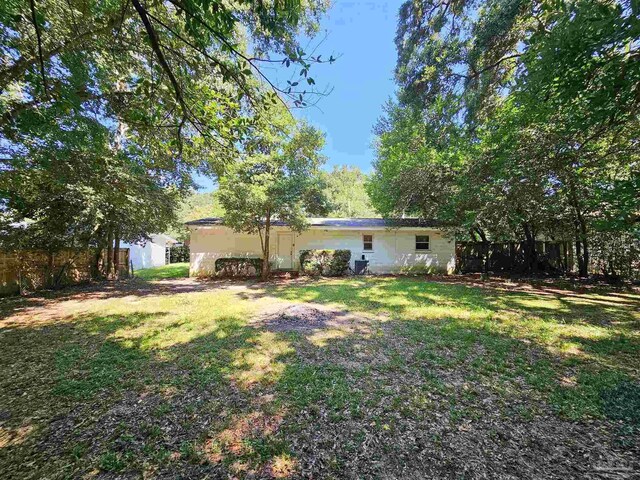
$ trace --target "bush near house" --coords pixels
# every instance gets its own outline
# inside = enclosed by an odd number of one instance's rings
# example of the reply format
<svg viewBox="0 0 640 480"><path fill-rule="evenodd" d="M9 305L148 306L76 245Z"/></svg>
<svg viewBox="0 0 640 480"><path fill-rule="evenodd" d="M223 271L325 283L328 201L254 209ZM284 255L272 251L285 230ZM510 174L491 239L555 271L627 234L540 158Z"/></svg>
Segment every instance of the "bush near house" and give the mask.
<svg viewBox="0 0 640 480"><path fill-rule="evenodd" d="M260 276L262 269L262 259L258 258L234 257L228 257L226 258L218 258L215 262L215 275L222 277L239 277Z"/></svg>
<svg viewBox="0 0 640 480"><path fill-rule="evenodd" d="M174 245L169 248L169 263L188 263L190 259L190 251L189 246L185 245Z"/></svg>
<svg viewBox="0 0 640 480"><path fill-rule="evenodd" d="M351 250L304 250L300 252L300 260L301 270L304 274L318 276L341 276L345 274L348 268L351 257Z"/></svg>

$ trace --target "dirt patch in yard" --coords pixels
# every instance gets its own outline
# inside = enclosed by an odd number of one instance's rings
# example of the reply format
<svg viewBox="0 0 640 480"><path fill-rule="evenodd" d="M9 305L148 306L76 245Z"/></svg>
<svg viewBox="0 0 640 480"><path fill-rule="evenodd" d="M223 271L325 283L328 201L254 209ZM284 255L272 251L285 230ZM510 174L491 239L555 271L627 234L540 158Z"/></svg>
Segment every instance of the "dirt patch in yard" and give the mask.
<svg viewBox="0 0 640 480"><path fill-rule="evenodd" d="M275 303L269 307L253 320L253 324L258 327L262 327L275 332L294 332L309 333L317 330L330 329L337 329L351 331L361 331L372 321L364 316L357 315L345 310L335 309L324 305L307 303L301 304Z"/></svg>

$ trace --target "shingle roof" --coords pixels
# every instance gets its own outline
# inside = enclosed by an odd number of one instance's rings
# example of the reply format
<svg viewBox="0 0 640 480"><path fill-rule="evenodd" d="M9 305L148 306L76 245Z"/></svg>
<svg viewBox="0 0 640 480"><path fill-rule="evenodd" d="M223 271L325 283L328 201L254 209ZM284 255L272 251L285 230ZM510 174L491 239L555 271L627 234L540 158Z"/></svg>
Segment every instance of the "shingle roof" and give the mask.
<svg viewBox="0 0 640 480"><path fill-rule="evenodd" d="M436 220L415 218L400 218L394 219L372 218L308 218L311 227L363 228L373 228L377 227L382 228L435 228L440 227L444 224ZM224 225L224 220L221 218L204 218L187 222L186 225L193 226L209 226ZM286 222L275 220L270 223L274 226L287 226Z"/></svg>

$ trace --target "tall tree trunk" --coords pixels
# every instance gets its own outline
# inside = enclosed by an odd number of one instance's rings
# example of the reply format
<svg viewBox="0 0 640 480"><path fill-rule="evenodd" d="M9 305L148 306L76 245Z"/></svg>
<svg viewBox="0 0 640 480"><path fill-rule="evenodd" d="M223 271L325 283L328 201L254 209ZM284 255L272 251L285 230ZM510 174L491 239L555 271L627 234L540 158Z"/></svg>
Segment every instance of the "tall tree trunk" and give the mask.
<svg viewBox="0 0 640 480"><path fill-rule="evenodd" d="M579 234L577 229L576 227L575 239L576 261L578 265L578 274L581 275L582 267L582 262L581 243Z"/></svg>
<svg viewBox="0 0 640 480"><path fill-rule="evenodd" d="M610 258L609 261L608 261L611 274L611 276L613 279L617 278L617 273L615 269L614 263Z"/></svg>
<svg viewBox="0 0 640 480"><path fill-rule="evenodd" d="M107 279L111 279L113 274L113 247L114 239L113 230L112 226L109 226L108 229L107 241L107 245L106 274Z"/></svg>
<svg viewBox="0 0 640 480"><path fill-rule="evenodd" d="M490 244L483 229L476 226L476 230L481 239L482 243L482 252L483 264L482 271L483 275L488 276L489 272L489 258Z"/></svg>
<svg viewBox="0 0 640 480"><path fill-rule="evenodd" d="M579 216L580 232L582 247L582 262L580 266L580 276L587 277L590 259L589 246L587 236L587 230L586 223L581 215Z"/></svg>
<svg viewBox="0 0 640 480"><path fill-rule="evenodd" d="M578 275L581 277L587 277L588 273L589 255L588 246L582 226L576 220L576 232L575 236L576 252L576 258L578 265Z"/></svg>
<svg viewBox="0 0 640 480"><path fill-rule="evenodd" d="M537 272L537 257L535 233L534 231L528 223L523 223L523 229L525 236L525 258L526 268L529 273L533 273Z"/></svg>
<svg viewBox="0 0 640 480"><path fill-rule="evenodd" d="M270 212L268 209L265 221L265 231L263 241L264 242L263 249L263 263L262 267L261 278L263 281L268 279L270 274L270 265L269 261L270 251L270 227L271 225Z"/></svg>
<svg viewBox="0 0 640 480"><path fill-rule="evenodd" d="M587 228L585 220L578 201L578 196L576 192L574 183L570 183L571 202L574 210L575 216L574 222L576 227L576 254L579 270L579 276L584 277L588 276L589 256L589 250L587 236ZM580 247L582 247L582 253L580 256Z"/></svg>
<svg viewBox="0 0 640 480"><path fill-rule="evenodd" d="M96 251L94 259L94 273L95 277L100 277L100 276L105 273L101 271L101 266L100 264L102 259L103 247L102 245L98 245L96 249Z"/></svg>
<svg viewBox="0 0 640 480"><path fill-rule="evenodd" d="M47 266L46 279L46 283L49 288L53 288L55 283L54 266L54 256L53 252L47 252Z"/></svg>
<svg viewBox="0 0 640 480"><path fill-rule="evenodd" d="M117 229L115 235L115 244L113 254L114 274L114 278L118 279L119 275L119 268L120 240L120 236L119 229Z"/></svg>

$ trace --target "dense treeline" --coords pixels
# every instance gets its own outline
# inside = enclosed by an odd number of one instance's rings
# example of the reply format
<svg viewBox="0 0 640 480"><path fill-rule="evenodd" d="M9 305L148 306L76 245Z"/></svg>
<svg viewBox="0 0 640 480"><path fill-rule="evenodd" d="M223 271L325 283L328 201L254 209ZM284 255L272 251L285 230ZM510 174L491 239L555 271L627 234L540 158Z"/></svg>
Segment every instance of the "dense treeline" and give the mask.
<svg viewBox="0 0 640 480"><path fill-rule="evenodd" d="M611 275L632 275L639 266L640 239L640 120L640 23L637 3L605 0L551 1L498 0L481 2L420 0L405 2L400 10L396 41L398 56L396 71L398 97L388 103L375 131L378 137L375 170L369 189L374 206L387 216L408 213L446 220L460 237L481 242L516 240L522 242L527 258L528 271L537 269L535 241L540 238L571 242L580 275L596 271Z"/></svg>
<svg viewBox="0 0 640 480"><path fill-rule="evenodd" d="M53 252L66 248L98 247L117 251L120 240L133 241L152 233L164 231L176 221L176 206L192 190L194 173L218 177L248 149L255 152L254 138L278 109L304 106L322 96L309 72L313 64L327 61L305 53L295 39L301 31L312 36L327 5L325 1L252 2L203 0L151 2L136 0L52 0L35 1L8 0L0 6L0 248L38 248ZM272 82L263 71L266 64L290 69L293 80L282 86Z"/></svg>
<svg viewBox="0 0 640 480"><path fill-rule="evenodd" d="M328 216L339 218L361 218L378 217L379 215L374 209L366 190L365 185L368 178L358 167L343 166L334 166L331 171L322 172L320 179L323 185L323 191L327 199L329 206L329 211Z"/></svg>

